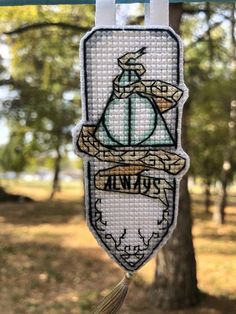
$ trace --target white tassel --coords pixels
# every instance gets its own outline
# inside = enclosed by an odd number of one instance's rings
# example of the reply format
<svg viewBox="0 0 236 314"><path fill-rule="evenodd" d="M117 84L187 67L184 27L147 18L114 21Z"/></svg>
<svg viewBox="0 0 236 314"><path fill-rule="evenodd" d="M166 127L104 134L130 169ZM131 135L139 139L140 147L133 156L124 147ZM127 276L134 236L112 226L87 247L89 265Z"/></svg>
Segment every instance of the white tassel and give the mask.
<svg viewBox="0 0 236 314"><path fill-rule="evenodd" d="M95 314L114 314L118 312L124 302L125 298L127 294L129 285L131 281L132 273L126 273L124 277L117 285L102 301L98 306L94 313Z"/></svg>

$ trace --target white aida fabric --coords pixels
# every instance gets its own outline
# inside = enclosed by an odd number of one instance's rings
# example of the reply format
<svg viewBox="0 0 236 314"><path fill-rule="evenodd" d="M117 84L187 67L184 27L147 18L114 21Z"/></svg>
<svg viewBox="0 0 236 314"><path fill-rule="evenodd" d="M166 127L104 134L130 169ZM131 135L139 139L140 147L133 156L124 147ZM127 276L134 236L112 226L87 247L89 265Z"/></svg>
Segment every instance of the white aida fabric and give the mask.
<svg viewBox="0 0 236 314"><path fill-rule="evenodd" d="M93 28L81 41L81 88L83 112L82 122L74 129L74 144L76 153L84 158L86 208L88 225L99 243L120 266L131 272L141 267L157 250L161 248L170 236L176 224L178 209L179 181L190 165L188 157L181 147L181 122L183 105L187 98L188 92L183 80L183 54L181 40L170 27L128 27L122 28L116 27L108 28Z"/></svg>

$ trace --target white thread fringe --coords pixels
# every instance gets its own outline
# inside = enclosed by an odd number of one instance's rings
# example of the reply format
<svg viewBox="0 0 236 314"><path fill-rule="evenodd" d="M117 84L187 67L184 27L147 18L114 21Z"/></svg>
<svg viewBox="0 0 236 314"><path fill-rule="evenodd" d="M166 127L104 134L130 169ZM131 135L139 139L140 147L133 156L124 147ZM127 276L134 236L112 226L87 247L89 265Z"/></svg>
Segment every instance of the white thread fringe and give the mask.
<svg viewBox="0 0 236 314"><path fill-rule="evenodd" d="M96 309L94 313L95 314L116 314L119 310L123 304L127 294L129 285L130 284L133 273L131 273L127 272L124 277L117 285L101 302Z"/></svg>

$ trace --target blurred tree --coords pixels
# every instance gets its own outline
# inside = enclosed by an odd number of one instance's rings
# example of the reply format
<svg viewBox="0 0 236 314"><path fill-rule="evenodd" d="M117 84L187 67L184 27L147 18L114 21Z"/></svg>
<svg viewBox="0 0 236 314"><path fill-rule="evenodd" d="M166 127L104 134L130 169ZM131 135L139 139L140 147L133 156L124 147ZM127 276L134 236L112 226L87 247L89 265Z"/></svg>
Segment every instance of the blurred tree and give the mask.
<svg viewBox="0 0 236 314"><path fill-rule="evenodd" d="M55 157L55 171L52 197L58 187L58 181L61 159L70 140L69 130L74 121L74 117L78 118L78 78L79 74L78 59L78 50L79 40L83 31L91 27L93 9L86 7L57 6L52 8L48 7L16 8L8 9L0 16L0 29L5 35L5 41L11 49L11 80L17 93L16 97L4 103L4 112L11 121L16 121L23 127L27 127L28 143L36 158L38 154L47 152ZM232 76L223 71L228 60L227 39L222 23L229 18L228 11L229 5L222 5L212 6L202 4L197 6L176 4L171 6L171 23L178 33L183 12L191 16L191 19L185 19L182 27L187 47L186 62L186 80L190 90L190 98L185 106L183 144L184 148L189 147L193 164L192 173L202 177L206 180L216 180L220 175L220 169L224 158L225 144L227 136L229 111L224 109L231 103L227 94L232 92ZM157 307L174 308L186 307L198 302L198 294L196 276L196 265L192 240L191 227L190 199L187 186L187 175L181 182L181 187L178 224L172 238L159 254L155 279L152 294ZM187 141L186 126L190 126L189 135L190 141Z"/></svg>
<svg viewBox="0 0 236 314"><path fill-rule="evenodd" d="M185 106L183 121L183 134L182 143L186 151L190 150L192 161L192 173L203 178L207 184L208 190L207 209L209 205L209 185L212 180L219 179L227 135L228 114L226 108L235 83L230 75L224 71L225 65L229 60L227 48L227 36L225 29L222 25L227 17L229 10L229 5L223 7L228 11L220 11L219 7L206 4L198 5L197 11L194 6L171 5L170 21L172 26L178 33L181 19L183 18L182 30L186 45L186 83L190 90L190 96ZM191 204L187 184L187 175L182 180L180 190L180 197L178 223L172 237L158 255L156 276L152 295L157 307L168 308L179 308L193 305L198 302L198 295L196 275L196 265L192 240L191 227ZM182 15L186 13L191 14L191 18Z"/></svg>
<svg viewBox="0 0 236 314"><path fill-rule="evenodd" d="M22 8L7 9L0 19L0 26L5 35L5 41L10 48L11 56L11 69L10 73L14 83L13 89L17 91L17 96L4 102L3 113L8 119L28 128L28 137L31 143L30 147L34 153L35 159L41 153L47 153L54 158L54 176L50 199L59 188L59 177L61 161L67 151L71 138L70 131L76 120L80 118L79 99L79 43L82 33L92 22L92 8L87 6L77 7L73 6L61 7L39 7L30 7L26 10Z"/></svg>
<svg viewBox="0 0 236 314"><path fill-rule="evenodd" d="M1 168L5 171L13 171L17 174L21 172L25 167L27 163L27 158L29 158L26 151L25 135L25 131L19 129L15 131L12 130L10 135L10 139L8 143L5 145L1 146L0 152Z"/></svg>
<svg viewBox="0 0 236 314"><path fill-rule="evenodd" d="M206 3L206 9L207 35L205 39L187 49L187 58L186 72L187 84L190 89L190 96L193 102L190 112L189 135L191 139L189 143L191 160L191 173L195 176L199 176L203 179L205 186L205 209L207 213L210 202L210 183L220 181L221 186L224 186L223 182L227 176L227 183L232 179L234 171L232 166L226 177L224 171L222 168L226 154L230 149L233 144L233 137L229 135L229 127L228 129L230 110L229 106L232 99L235 99L235 90L231 87L235 85L235 68L231 66L233 60L229 43L229 29L225 25L230 18L231 5L223 5L224 9L222 19L224 26L217 23L213 30L211 20L219 19L219 8ZM223 200L226 196L224 192L219 195L224 195ZM219 199L218 203L222 203Z"/></svg>
<svg viewBox="0 0 236 314"><path fill-rule="evenodd" d="M187 184L188 179L187 174L182 180L180 186L180 190L179 211L177 227L174 231L172 236L166 245L159 251L157 258L157 266L155 279L151 293L153 301L155 302L157 308L177 309L192 306L198 302L198 294L196 274L196 264L193 245L191 227L192 229L191 214L191 206L190 197ZM183 12L183 8L182 4L172 4L170 7L170 24L176 31L178 33ZM190 102L186 102L183 120L183 146L186 151L187 145L186 137L187 119L187 113L189 109Z"/></svg>
<svg viewBox="0 0 236 314"><path fill-rule="evenodd" d="M200 93L195 97L194 104L191 109L191 116L190 121L189 136L191 139L190 149L191 161L191 173L195 176L200 176L204 181L206 189L206 211L208 211L209 203L209 194L208 190L211 183L219 181L223 183L225 179L222 173L222 165L229 165L229 161L225 161L226 155L232 166L228 167L227 181L228 183L233 179L233 175L235 170L233 166L233 154L231 153L233 145L234 138L231 134L229 126L233 124L229 122L230 110L230 104L234 91L232 88L236 83L234 77L224 78L223 73L220 77L215 77L205 83L202 84Z"/></svg>
<svg viewBox="0 0 236 314"><path fill-rule="evenodd" d="M228 119L228 131L224 155L220 180L220 189L219 196L217 202L215 211L213 217L216 223L220 224L224 224L225 220L225 209L227 202L227 186L232 180L235 169L234 165L235 165L236 131L236 92L235 88L229 88L225 103L228 109L227 112L229 112ZM235 3L231 3L231 13L228 19L229 19L231 28L231 44L229 48L229 52L230 58L228 61L229 66L228 71L228 75L232 78L232 86L236 86L236 80L235 82L236 72L236 31L235 27L236 23L235 16L236 13L235 8L236 8Z"/></svg>
<svg viewBox="0 0 236 314"><path fill-rule="evenodd" d="M199 176L204 180L206 197L205 200L205 211L208 212L210 203L209 196L209 191L211 183L215 182L220 179L220 175L225 151L228 133L228 116L225 104L229 101L230 93L232 94L232 81L228 82L222 79L224 77L220 76L221 77L216 77L201 84L201 92L196 95L191 110L189 133L189 138L191 138L190 148L191 164L191 173L195 176ZM220 89L222 91L220 95L219 94Z"/></svg>

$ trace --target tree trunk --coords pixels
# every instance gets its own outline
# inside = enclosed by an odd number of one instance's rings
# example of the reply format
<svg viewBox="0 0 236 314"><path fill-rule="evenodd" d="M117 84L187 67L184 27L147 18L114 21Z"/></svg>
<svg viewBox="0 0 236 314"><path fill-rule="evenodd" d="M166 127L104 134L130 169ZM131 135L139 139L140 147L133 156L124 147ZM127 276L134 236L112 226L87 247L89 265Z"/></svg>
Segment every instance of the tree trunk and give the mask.
<svg viewBox="0 0 236 314"><path fill-rule="evenodd" d="M229 169L225 169L228 167L224 166L226 167L223 166L222 176L221 181L221 185L219 194L218 199L216 204L216 208L213 215L213 222L214 220L217 224L221 225L225 223L225 209L227 201L227 189L229 173ZM227 166L227 162L223 164Z"/></svg>
<svg viewBox="0 0 236 314"><path fill-rule="evenodd" d="M208 214L210 213L209 208L210 208L211 196L211 192L210 190L211 184L210 180L206 180L205 185L205 213Z"/></svg>
<svg viewBox="0 0 236 314"><path fill-rule="evenodd" d="M57 155L56 155L54 167L54 176L53 180L52 189L49 199L52 200L56 192L60 191L60 181L59 176L61 168L61 161L62 157L60 152L60 148L59 146L56 150Z"/></svg>
<svg viewBox="0 0 236 314"><path fill-rule="evenodd" d="M157 308L168 309L179 309L195 305L198 301L198 295L196 275L196 264L194 254L191 231L190 200L189 194L187 188L187 176L185 176L182 181L180 188L180 194L179 211L178 224L171 238L163 249L159 253L157 259L157 266L155 280L153 287L152 295Z"/></svg>
<svg viewBox="0 0 236 314"><path fill-rule="evenodd" d="M192 225L190 208L191 208L190 196L188 190L188 179L186 175L182 180L180 186L180 196L178 222L177 226L171 238L162 250L158 253L156 274L154 283L151 292L151 297L157 308L168 309L179 309L195 305L198 301L198 294L196 272L196 264L192 239L192 234L191 229ZM178 33L182 14L182 4L172 4L170 7L170 24ZM186 110L190 103L190 100L185 106L185 114L183 122L183 128L185 131L183 135L183 145L186 148L187 141L186 136Z"/></svg>
<svg viewBox="0 0 236 314"><path fill-rule="evenodd" d="M225 152L225 156L222 169L221 178L221 188L219 194L218 201L216 205L216 209L213 216L213 220L218 224L220 224L220 225L225 223L225 209L227 201L227 187L229 183L232 178L232 162L234 158L235 149L236 121L236 100L232 100L230 106L230 117L228 125L229 126L228 147L226 147Z"/></svg>
<svg viewBox="0 0 236 314"><path fill-rule="evenodd" d="M235 145L236 129L236 99L232 99L230 106L230 118L228 124L229 128L228 147L225 153L225 158L222 169L221 180L221 188L216 206L216 209L213 216L213 219L216 223L221 225L225 223L225 209L227 201L227 187L230 180L230 173L232 165L232 161L234 158L236 143ZM232 5L230 21L231 25L231 40L232 62L232 66L236 61L236 47L235 42L236 44L235 33L235 4L233 3Z"/></svg>

